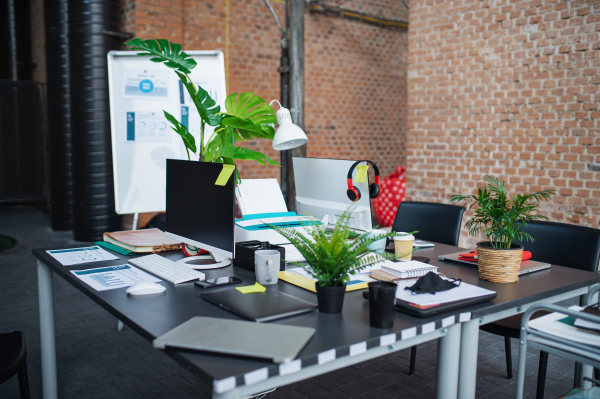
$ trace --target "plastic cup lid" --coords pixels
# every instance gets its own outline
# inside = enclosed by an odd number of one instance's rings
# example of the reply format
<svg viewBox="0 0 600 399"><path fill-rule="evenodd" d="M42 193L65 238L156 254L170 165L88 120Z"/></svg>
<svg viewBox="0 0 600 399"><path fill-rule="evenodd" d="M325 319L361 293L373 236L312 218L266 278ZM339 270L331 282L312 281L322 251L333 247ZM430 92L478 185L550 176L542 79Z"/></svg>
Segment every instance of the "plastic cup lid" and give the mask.
<svg viewBox="0 0 600 399"><path fill-rule="evenodd" d="M395 241L414 241L415 237L412 235L406 233L402 233L406 235L401 235L395 236L393 237Z"/></svg>

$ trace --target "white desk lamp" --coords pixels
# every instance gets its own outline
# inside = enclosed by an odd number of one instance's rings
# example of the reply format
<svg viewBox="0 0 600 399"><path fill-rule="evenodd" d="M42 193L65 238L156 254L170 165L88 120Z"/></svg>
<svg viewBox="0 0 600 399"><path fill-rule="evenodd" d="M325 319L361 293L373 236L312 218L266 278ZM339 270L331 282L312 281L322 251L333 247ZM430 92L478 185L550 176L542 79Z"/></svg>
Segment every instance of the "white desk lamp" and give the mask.
<svg viewBox="0 0 600 399"><path fill-rule="evenodd" d="M292 149L307 143L308 139L304 131L292 122L290 111L282 106L277 100L273 100L270 105L276 102L279 104L280 108L276 113L277 120L279 127L276 132L273 139L273 149L280 151Z"/></svg>

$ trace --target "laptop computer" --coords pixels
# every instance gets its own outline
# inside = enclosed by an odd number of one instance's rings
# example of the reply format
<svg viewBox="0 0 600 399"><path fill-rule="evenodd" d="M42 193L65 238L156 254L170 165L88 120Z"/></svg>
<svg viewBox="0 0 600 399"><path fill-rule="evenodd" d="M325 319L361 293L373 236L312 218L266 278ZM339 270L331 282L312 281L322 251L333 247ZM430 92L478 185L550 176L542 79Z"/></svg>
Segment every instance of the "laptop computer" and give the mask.
<svg viewBox="0 0 600 399"><path fill-rule="evenodd" d="M521 262L521 268L518 275L523 275L547 269L549 269L551 265L544 262L540 262L532 260L525 260ZM439 255L438 258L439 260L451 262L469 266L475 268L479 267L478 266L477 262L459 259L459 255L469 251L464 250L459 252L443 255Z"/></svg>
<svg viewBox="0 0 600 399"><path fill-rule="evenodd" d="M248 320L259 322L266 322L299 314L309 312L317 308L317 305L273 289L267 288L265 292L249 294L244 294L233 288L217 291L212 293L202 294L201 298Z"/></svg>
<svg viewBox="0 0 600 399"><path fill-rule="evenodd" d="M196 316L153 341L153 347L160 349L170 347L211 352L240 356L268 359L276 363L288 362L296 358L298 354L315 333L315 328L270 324L253 323L247 321L233 320Z"/></svg>

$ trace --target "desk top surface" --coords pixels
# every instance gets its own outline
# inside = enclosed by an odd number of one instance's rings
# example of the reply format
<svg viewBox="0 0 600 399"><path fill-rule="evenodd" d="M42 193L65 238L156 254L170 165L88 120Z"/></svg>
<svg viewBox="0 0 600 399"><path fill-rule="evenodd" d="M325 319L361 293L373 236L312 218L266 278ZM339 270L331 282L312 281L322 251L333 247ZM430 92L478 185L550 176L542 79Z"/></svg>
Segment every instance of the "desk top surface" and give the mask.
<svg viewBox="0 0 600 399"><path fill-rule="evenodd" d="M342 314L323 314L317 311L270 322L281 324L316 328L315 334L298 356L304 367L317 363L317 354L336 348L337 357L348 355L350 346L366 341L368 348L379 346L381 336L396 333L399 340L401 331L415 327L419 335L423 325L435 322L436 328L441 328L441 320L456 315L456 323L461 313L472 312L472 317L480 317L568 292L600 282L599 274L555 266L550 269L519 277L518 282L506 284L493 283L479 279L477 269L438 260L436 256L456 252L460 248L436 243L434 248L420 249L417 254L431 259L431 264L437 265L443 274L498 292L494 300L425 318L417 318L397 312L393 328L379 329L370 327L368 301L362 298L362 290L346 293ZM143 296L135 297L126 295L125 288L98 292L72 275L69 271L124 264L131 258L112 252L119 260L99 262L66 267L47 254L45 250L80 247L90 244L84 244L72 246L34 249L33 254L56 273L145 338L150 341L174 328L193 317L200 316L242 320L240 317L203 300L198 296L208 291L195 286L193 282L176 285L166 283L165 295L147 297ZM278 375L278 367L269 361L168 349L167 353L186 366L190 366L202 376L209 380L236 376L239 385L243 384L243 374L268 366L270 376ZM236 286L255 284L254 272L232 266L203 272L210 278L235 275L244 281ZM316 294L279 280L279 284L268 287L316 303ZM176 260L183 257L181 250L162 253L169 259ZM210 290L233 289L234 285Z"/></svg>

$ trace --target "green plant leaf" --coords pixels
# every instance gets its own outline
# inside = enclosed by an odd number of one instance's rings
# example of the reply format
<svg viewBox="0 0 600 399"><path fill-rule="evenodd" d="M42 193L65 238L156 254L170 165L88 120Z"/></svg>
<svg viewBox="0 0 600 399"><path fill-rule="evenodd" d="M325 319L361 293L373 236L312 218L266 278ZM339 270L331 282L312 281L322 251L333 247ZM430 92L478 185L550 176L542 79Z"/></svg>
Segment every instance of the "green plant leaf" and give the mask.
<svg viewBox="0 0 600 399"><path fill-rule="evenodd" d="M273 127L269 124L276 124L277 122L273 108L262 98L250 92L240 94L236 93L230 95L226 98L225 105L227 112L224 117L222 122L222 126L228 128L234 136L236 141L247 140L254 138L263 138L272 140L275 132Z"/></svg>
<svg viewBox="0 0 600 399"><path fill-rule="evenodd" d="M355 274L362 269L392 258L391 254L386 254L382 256L370 254L366 248L370 243L383 238L397 234L393 232L376 237L367 238L368 233L360 234L353 240L348 239L350 231L349 224L352 213L357 206L351 205L340 216L332 233L326 232L326 226L322 224L304 225L304 233L300 233L297 229L288 229L266 223L290 241L306 259L309 265L299 264L312 276L318 280L318 284L325 287L337 286L350 280L350 276ZM316 218L307 215L309 223L319 222Z"/></svg>
<svg viewBox="0 0 600 399"><path fill-rule="evenodd" d="M191 97L194 104L200 115L201 119L211 126L217 126L221 124L223 117L220 113L220 108L210 96L207 91L191 82L187 76L177 70L176 72L178 76L186 88Z"/></svg>
<svg viewBox="0 0 600 399"><path fill-rule="evenodd" d="M555 190L545 190L532 193L518 194L511 198L509 194L507 184L499 177L487 175L482 178L486 184L484 188L479 188L476 195L453 195L450 202L456 202L466 201L462 206L474 211L474 215L465 225L471 235L484 234L491 243L494 248L510 248L511 243L516 240L522 241L527 240L533 241L533 237L519 230L521 225L538 220L548 220L545 216L536 213L541 201L549 201L554 194Z"/></svg>
<svg viewBox="0 0 600 399"><path fill-rule="evenodd" d="M191 151L195 154L197 149L196 147L195 140L194 136L190 134L186 126L180 123L177 119L167 112L163 111L165 116L173 126L171 127L182 139L187 150ZM188 157L189 159L189 152Z"/></svg>
<svg viewBox="0 0 600 399"><path fill-rule="evenodd" d="M234 156L235 159L248 160L253 160L265 166L265 162L271 165L275 165L280 166L278 162L259 152L242 147L235 147Z"/></svg>
<svg viewBox="0 0 600 399"><path fill-rule="evenodd" d="M234 146L233 142L228 138L226 134L216 134L211 141L207 144L205 152L205 162L214 162L234 163L233 161L236 148ZM228 162L225 158L232 160L231 162Z"/></svg>
<svg viewBox="0 0 600 399"><path fill-rule="evenodd" d="M165 39L156 39L144 40L137 38L126 43L132 50L143 51L137 54L140 55L151 55L155 56L149 60L156 63L163 63L168 67L183 73L188 74L197 64L195 60L191 58L191 56L181 50L181 45L179 44L172 43Z"/></svg>

